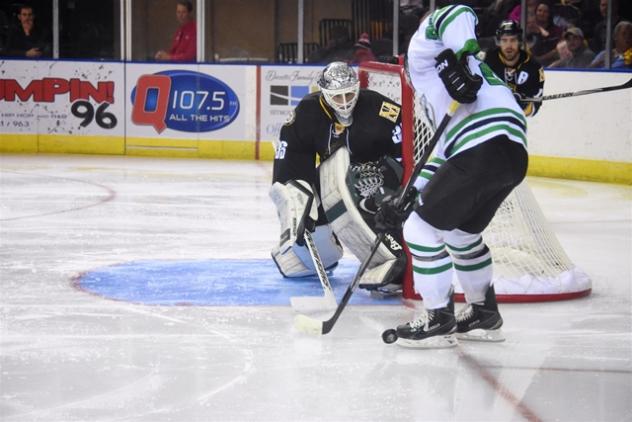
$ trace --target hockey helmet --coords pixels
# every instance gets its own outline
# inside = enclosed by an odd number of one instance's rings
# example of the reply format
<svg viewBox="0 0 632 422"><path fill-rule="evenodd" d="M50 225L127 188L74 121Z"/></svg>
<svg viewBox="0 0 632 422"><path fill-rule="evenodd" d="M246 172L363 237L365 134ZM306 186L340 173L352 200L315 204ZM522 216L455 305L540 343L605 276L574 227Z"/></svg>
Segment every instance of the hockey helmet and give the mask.
<svg viewBox="0 0 632 422"><path fill-rule="evenodd" d="M511 20L505 20L501 22L496 31L496 41L499 42L502 36L505 35L518 36L518 41L522 41L522 30L518 22Z"/></svg>
<svg viewBox="0 0 632 422"><path fill-rule="evenodd" d="M353 110L358 100L359 95L360 83L355 71L347 64L343 62L332 62L324 68L319 77L317 83L327 104L333 109L341 124L348 126L352 123L352 116Z"/></svg>

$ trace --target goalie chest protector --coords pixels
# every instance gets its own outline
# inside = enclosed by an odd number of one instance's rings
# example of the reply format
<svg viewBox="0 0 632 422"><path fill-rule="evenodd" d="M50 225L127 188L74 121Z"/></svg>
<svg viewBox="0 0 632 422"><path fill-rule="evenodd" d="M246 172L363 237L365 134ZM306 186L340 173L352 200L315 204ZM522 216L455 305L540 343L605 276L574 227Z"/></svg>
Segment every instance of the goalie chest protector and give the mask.
<svg viewBox="0 0 632 422"><path fill-rule="evenodd" d="M385 155L396 157L401 157L401 106L375 91L360 90L358 101L354 109L352 126L345 127L337 121L333 112L318 93L309 94L299 104L281 130L275 159L273 180L283 183L291 179L301 179L316 182L314 168L317 153L321 161L325 159L340 145L346 145L352 162L359 163L378 160Z"/></svg>

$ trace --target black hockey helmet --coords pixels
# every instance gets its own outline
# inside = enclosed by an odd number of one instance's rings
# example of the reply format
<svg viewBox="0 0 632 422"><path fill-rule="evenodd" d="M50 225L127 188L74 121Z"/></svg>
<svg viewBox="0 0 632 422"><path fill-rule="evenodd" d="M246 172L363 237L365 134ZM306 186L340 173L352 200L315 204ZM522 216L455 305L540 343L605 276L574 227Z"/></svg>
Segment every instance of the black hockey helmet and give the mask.
<svg viewBox="0 0 632 422"><path fill-rule="evenodd" d="M504 35L508 35L517 36L519 41L522 41L522 30L518 22L511 20L505 20L501 22L496 31L496 41L500 41L500 38Z"/></svg>

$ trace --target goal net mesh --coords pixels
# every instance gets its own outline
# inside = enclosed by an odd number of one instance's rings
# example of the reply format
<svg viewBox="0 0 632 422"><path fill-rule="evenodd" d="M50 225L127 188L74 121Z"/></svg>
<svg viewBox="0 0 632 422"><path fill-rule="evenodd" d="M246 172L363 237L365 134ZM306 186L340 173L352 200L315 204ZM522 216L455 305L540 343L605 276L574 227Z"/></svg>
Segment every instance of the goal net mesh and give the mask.
<svg viewBox="0 0 632 422"><path fill-rule="evenodd" d="M549 226L525 179L501 205L493 220L483 233L483 238L491 251L494 264L494 283L498 300L506 302L525 302L570 299L590 294L591 284L589 277L572 263ZM421 158L423 152L434 131L434 127L427 118L422 106L415 94L402 67L398 65L371 62L360 65L359 72L362 86L380 92L402 105L403 158L406 178L410 175L412 168ZM413 300L416 296L412 283L412 271L409 271L404 282L404 298ZM462 300L462 290L455 277L454 281L457 298Z"/></svg>

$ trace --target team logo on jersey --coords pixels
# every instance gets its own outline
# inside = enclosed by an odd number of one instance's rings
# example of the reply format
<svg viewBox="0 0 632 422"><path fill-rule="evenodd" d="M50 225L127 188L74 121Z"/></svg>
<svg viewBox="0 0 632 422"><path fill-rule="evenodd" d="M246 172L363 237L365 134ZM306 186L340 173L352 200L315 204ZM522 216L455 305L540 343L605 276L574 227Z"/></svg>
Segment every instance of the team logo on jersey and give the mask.
<svg viewBox="0 0 632 422"><path fill-rule="evenodd" d="M384 118L395 123L400 113L400 107L394 104L384 101L381 106L380 113L379 111L379 116Z"/></svg>
<svg viewBox="0 0 632 422"><path fill-rule="evenodd" d="M527 72L523 71L521 71L516 79L516 83L519 85L521 85L525 83L528 79L529 78L529 74Z"/></svg>

